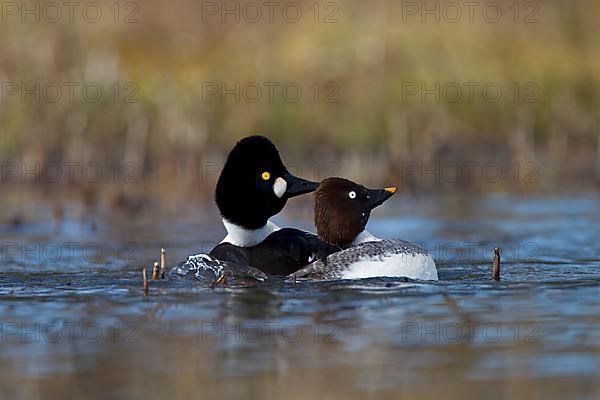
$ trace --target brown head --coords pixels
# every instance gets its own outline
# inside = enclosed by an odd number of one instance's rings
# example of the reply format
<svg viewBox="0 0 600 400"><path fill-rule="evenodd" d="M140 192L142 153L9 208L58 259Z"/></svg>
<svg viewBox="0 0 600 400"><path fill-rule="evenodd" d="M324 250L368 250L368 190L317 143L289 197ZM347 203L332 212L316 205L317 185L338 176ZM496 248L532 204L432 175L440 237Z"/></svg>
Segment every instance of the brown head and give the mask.
<svg viewBox="0 0 600 400"><path fill-rule="evenodd" d="M328 178L321 182L315 193L315 202L314 217L318 235L323 240L331 244L346 247L352 243L358 234L364 230L369 218L371 210L381 204L395 193L396 187L381 189L368 189L363 186L343 178Z"/></svg>

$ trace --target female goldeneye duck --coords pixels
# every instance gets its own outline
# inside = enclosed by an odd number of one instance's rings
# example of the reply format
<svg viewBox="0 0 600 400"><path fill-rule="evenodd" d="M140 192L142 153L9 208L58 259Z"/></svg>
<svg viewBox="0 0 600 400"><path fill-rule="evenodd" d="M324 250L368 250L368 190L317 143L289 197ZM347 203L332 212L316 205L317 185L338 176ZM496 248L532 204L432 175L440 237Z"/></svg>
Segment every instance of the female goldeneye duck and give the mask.
<svg viewBox="0 0 600 400"><path fill-rule="evenodd" d="M396 192L396 188L392 187L383 189L368 189L347 179L337 178L330 178L322 181L315 194L315 223L319 237L332 245L340 246L343 250L316 261L290 275L295 278L306 276L323 279L352 279L387 276L402 277L424 280L438 280L437 271L432 257L418 245L404 240L381 240L365 230L371 210L383 203Z"/></svg>
<svg viewBox="0 0 600 400"><path fill-rule="evenodd" d="M332 253L340 249L319 239L316 235L296 229L288 228L281 229L268 219L281 211L289 198L314 191L319 184L293 176L284 165L274 144L264 136L250 136L239 141L230 152L217 183L215 194L215 200L227 232L226 237L208 254L210 258L193 256L181 265L178 272L189 268L212 268L207 261L218 261L225 262L224 266L235 265L238 274L244 266L256 268L269 275L287 275L317 259Z"/></svg>

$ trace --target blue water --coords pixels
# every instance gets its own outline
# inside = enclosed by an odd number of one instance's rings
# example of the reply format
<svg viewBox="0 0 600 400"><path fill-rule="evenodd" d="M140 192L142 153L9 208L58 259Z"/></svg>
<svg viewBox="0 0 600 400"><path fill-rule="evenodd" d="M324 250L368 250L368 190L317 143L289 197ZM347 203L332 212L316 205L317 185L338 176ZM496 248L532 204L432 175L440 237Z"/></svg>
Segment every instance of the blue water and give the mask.
<svg viewBox="0 0 600 400"><path fill-rule="evenodd" d="M160 248L165 246L169 265L193 253L208 251L225 234L212 209L185 210L179 214L129 216L101 210L85 217L67 212L61 221L53 221L42 213L21 223L0 226L2 273L0 277L0 342L0 398L30 398L32 393L45 393L50 398L78 394L80 390L100 390L108 398L157 397L165 394L163 386L139 384L150 377L187 393L196 389L207 395L253 393L258 396L276 398L292 391L301 395L304 381L318 386L318 393L361 397L375 393L404 393L408 384L422 397L436 397L450 387L463 397L483 397L491 385L502 389L501 394L528 393L597 399L600 368L600 197L590 196L551 198L496 197L423 199L400 197L376 210L368 227L378 237L407 239L422 244L433 256L439 268L440 282L423 282L388 278L330 282L266 282L246 287L206 287L190 280L151 281L148 297L143 294L141 267L158 260ZM279 224L311 229L310 210L304 203L293 204L275 219ZM493 247L502 248L502 281L491 280Z"/></svg>

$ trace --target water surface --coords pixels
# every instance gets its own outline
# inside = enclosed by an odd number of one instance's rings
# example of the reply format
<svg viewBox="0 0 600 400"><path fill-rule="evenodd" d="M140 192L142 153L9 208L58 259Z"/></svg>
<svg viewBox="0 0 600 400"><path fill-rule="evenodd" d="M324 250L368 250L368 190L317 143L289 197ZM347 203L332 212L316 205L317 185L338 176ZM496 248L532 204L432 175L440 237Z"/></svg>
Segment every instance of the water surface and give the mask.
<svg viewBox="0 0 600 400"><path fill-rule="evenodd" d="M151 281L148 297L143 292L140 268L158 259L160 247L166 247L170 264L192 253L208 251L224 234L213 209L186 210L174 215L128 215L100 210L92 216L68 211L59 222L45 216L43 204L35 218L0 226L2 273L0 277L0 398L190 398L207 397L306 398L423 397L482 398L530 397L545 398L600 398L600 348L600 199L592 196L556 198L520 198L495 196L477 199L418 200L399 197L375 212L369 225L370 231L382 237L410 239L429 249L439 267L439 283L387 278L329 282L266 282L247 287L206 287L190 280ZM293 206L275 220L280 224L311 229L310 210ZM502 281L491 281L492 248L502 247Z"/></svg>

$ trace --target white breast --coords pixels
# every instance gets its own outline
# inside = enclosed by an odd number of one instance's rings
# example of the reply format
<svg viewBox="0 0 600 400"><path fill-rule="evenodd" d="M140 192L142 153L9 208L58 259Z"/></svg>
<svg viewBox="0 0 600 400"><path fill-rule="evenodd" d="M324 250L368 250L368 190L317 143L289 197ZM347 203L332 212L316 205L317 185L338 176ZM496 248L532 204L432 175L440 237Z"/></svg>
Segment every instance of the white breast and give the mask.
<svg viewBox="0 0 600 400"><path fill-rule="evenodd" d="M427 251L418 245L410 242L398 239L391 239L364 242L332 254L323 259L317 260L291 275L297 278L306 276L316 279L330 280L343 279L356 279L376 277L404 277L421 280L438 280L438 275L434 261Z"/></svg>
<svg viewBox="0 0 600 400"><path fill-rule="evenodd" d="M263 227L254 230L246 229L223 219L223 223L228 233L226 237L220 243L230 243L237 246L244 247L249 247L254 246L260 243L268 236L272 233L280 229L280 227L270 221L268 221Z"/></svg>
<svg viewBox="0 0 600 400"><path fill-rule="evenodd" d="M364 260L354 262L347 267L341 274L341 279L356 279L374 277L406 277L411 279L426 280L438 280L437 270L434 262L431 256L426 254L415 254L405 253L403 254L393 254L388 256L374 257L370 257Z"/></svg>

